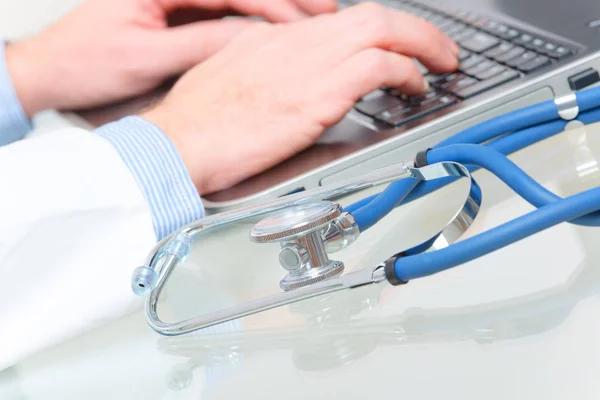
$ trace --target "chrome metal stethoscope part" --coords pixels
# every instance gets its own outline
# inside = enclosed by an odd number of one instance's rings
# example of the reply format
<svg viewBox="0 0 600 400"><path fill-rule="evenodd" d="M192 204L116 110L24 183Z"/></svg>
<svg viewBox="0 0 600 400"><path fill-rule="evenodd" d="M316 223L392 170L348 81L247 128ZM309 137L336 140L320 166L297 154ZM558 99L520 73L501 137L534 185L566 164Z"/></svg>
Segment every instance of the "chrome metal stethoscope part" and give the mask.
<svg viewBox="0 0 600 400"><path fill-rule="evenodd" d="M344 262L331 260L328 256L328 250L337 250L349 244L347 237L358 237L358 228L349 213L342 213L342 208L338 203L323 201L293 207L266 218L257 223L250 233L250 238L253 242L262 243L279 242L281 246L279 254L279 261L281 265L288 273L280 282L280 288L286 291L309 285L340 275L344 270ZM329 240L336 243L328 248L327 232L331 233ZM346 235L347 230L350 234Z"/></svg>
<svg viewBox="0 0 600 400"><path fill-rule="evenodd" d="M451 177L468 178L471 186L462 206L447 224L427 242L429 249L438 249L454 243L470 226L478 212L481 200L480 190L465 166L451 162L445 162L420 168L409 167L402 163L392 165L352 179L317 189L296 194L259 205L213 215L187 226L159 243L149 257L147 266L140 267L134 273L131 284L138 295L146 295L145 312L148 324L161 335L171 336L183 334L317 296L378 283L386 280L383 264L342 275L343 262L329 260L328 254L342 249L358 239L359 232L350 214L342 212L340 205L329 200L388 183L410 178L426 181ZM158 299L170 275L175 267L186 260L193 242L203 235L223 226L257 217L264 218L251 230L250 239L259 243L277 241L282 243L279 257L280 263L289 274L279 283L284 292L240 304L174 323L166 323L160 320L157 313Z"/></svg>

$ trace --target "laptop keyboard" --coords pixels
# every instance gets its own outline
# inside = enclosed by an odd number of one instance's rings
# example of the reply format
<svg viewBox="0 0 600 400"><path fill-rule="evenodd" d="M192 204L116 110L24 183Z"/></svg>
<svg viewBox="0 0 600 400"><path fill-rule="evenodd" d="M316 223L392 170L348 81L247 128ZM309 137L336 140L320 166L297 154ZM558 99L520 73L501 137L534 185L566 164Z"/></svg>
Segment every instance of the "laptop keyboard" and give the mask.
<svg viewBox="0 0 600 400"><path fill-rule="evenodd" d="M521 77L544 69L575 54L575 49L548 39L466 11L445 9L441 10L431 8L425 5L403 0L389 0L380 2L384 5L416 15L429 21L455 40L460 46L460 66L456 72L440 75L431 74L426 68L417 64L429 82L431 87L428 93L416 96L405 96L393 89L381 89L370 94L355 105L356 110L380 122L395 127L414 121L464 100L472 98ZM347 0L345 5L358 2Z"/></svg>

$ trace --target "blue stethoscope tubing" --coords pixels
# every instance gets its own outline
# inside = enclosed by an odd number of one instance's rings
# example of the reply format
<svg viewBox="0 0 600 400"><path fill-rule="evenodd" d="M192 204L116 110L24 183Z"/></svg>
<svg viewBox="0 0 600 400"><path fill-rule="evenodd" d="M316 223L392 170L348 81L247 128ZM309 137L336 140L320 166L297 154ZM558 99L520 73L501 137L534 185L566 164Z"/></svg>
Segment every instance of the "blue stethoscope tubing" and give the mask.
<svg viewBox="0 0 600 400"><path fill-rule="evenodd" d="M508 159L507 155L562 132L569 121L562 119L555 101L546 101L492 119L467 129L440 143L426 152L426 164L452 161L468 166L471 171L482 168L494 174L514 191L535 207L534 211L495 228L440 250L425 253L431 241L390 258L386 264L386 274L391 284L404 284L410 280L427 276L452 268L490 253L562 222L569 222L584 226L600 226L600 188L595 188L563 199L543 187ZM354 218L361 232L368 229L399 205L407 203L437 190L455 180L451 178L423 182L410 178L392 183L382 192L359 201L345 208ZM600 121L600 86L575 93L580 112L576 120L586 124Z"/></svg>
<svg viewBox="0 0 600 400"><path fill-rule="evenodd" d="M401 283L405 283L411 280L435 274L468 262L502 248L555 225L578 218L600 209L600 188L595 188L541 207L525 215L478 235L436 251L405 257L398 257L394 262L394 268L395 278Z"/></svg>

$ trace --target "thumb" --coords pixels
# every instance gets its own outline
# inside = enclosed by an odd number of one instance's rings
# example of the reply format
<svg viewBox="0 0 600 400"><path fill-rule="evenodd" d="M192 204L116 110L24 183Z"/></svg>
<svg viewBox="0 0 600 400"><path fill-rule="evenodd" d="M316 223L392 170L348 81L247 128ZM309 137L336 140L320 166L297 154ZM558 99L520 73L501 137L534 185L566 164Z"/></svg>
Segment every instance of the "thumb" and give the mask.
<svg viewBox="0 0 600 400"><path fill-rule="evenodd" d="M197 22L162 30L154 37L153 46L158 53L155 61L159 64L157 68L166 75L175 75L186 71L215 54L228 44L235 36L248 27L252 25L251 21L239 18Z"/></svg>

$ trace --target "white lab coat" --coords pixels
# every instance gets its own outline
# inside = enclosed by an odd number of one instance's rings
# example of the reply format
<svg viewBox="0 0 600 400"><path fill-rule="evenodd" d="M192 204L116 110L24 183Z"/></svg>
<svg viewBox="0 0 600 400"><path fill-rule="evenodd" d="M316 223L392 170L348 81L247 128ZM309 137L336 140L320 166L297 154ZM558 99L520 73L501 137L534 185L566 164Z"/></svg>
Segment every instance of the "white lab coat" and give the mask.
<svg viewBox="0 0 600 400"><path fill-rule="evenodd" d="M104 139L82 129L68 128L51 134L22 141L0 148L0 370L46 348L66 341L85 332L139 309L142 303L130 290L131 272L143 262L156 241L150 210L132 175L111 144Z"/></svg>

